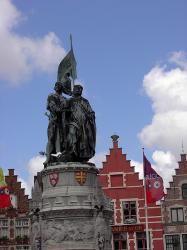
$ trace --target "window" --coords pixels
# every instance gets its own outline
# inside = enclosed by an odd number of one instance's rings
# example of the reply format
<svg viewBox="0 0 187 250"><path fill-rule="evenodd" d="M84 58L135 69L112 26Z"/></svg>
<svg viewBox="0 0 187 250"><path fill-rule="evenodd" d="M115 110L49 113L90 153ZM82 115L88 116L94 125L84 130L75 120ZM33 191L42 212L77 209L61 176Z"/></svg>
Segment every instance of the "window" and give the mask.
<svg viewBox="0 0 187 250"><path fill-rule="evenodd" d="M122 203L123 211L123 220L124 224L128 224L135 223L137 222L136 207L136 201L125 201Z"/></svg>
<svg viewBox="0 0 187 250"><path fill-rule="evenodd" d="M114 208L115 204L114 201L110 201L110 206L111 210L113 210L114 212Z"/></svg>
<svg viewBox="0 0 187 250"><path fill-rule="evenodd" d="M8 237L8 220L0 220L0 238L3 237Z"/></svg>
<svg viewBox="0 0 187 250"><path fill-rule="evenodd" d="M115 202L113 201L110 202L110 207L113 212L113 215L110 219L110 225L114 225L114 222L115 210L114 211Z"/></svg>
<svg viewBox="0 0 187 250"><path fill-rule="evenodd" d="M167 235L165 236L166 244L166 250L181 250L180 245L180 236L178 235Z"/></svg>
<svg viewBox="0 0 187 250"><path fill-rule="evenodd" d="M8 228L1 228L0 231L0 237L8 237Z"/></svg>
<svg viewBox="0 0 187 250"><path fill-rule="evenodd" d="M18 236L22 237L27 236L29 236L29 228L24 228L18 227L20 228L16 228L16 233L15 231L16 234L16 238Z"/></svg>
<svg viewBox="0 0 187 250"><path fill-rule="evenodd" d="M8 250L8 247L0 247L0 250Z"/></svg>
<svg viewBox="0 0 187 250"><path fill-rule="evenodd" d="M144 232L137 232L136 235L137 246L137 250L146 250L147 248L146 233ZM150 234L149 236L149 246L151 241L150 238Z"/></svg>
<svg viewBox="0 0 187 250"><path fill-rule="evenodd" d="M183 208L171 208L171 221L174 222L183 222L184 221Z"/></svg>
<svg viewBox="0 0 187 250"><path fill-rule="evenodd" d="M185 184L183 184L182 187L182 195L183 199L187 199L187 183Z"/></svg>
<svg viewBox="0 0 187 250"><path fill-rule="evenodd" d="M183 244L183 248L184 250L187 249L187 234L183 234L182 237Z"/></svg>
<svg viewBox="0 0 187 250"><path fill-rule="evenodd" d="M29 226L29 222L28 219L19 219L17 220L16 221L16 227L28 227Z"/></svg>
<svg viewBox="0 0 187 250"><path fill-rule="evenodd" d="M123 232L125 233L114 233L113 236L113 247L114 245L113 249L116 250L127 250L127 233Z"/></svg>
<svg viewBox="0 0 187 250"><path fill-rule="evenodd" d="M24 227L28 227L29 223L28 220L23 220L22 223L23 227L26 226Z"/></svg>
<svg viewBox="0 0 187 250"><path fill-rule="evenodd" d="M22 236L22 232L21 228L17 228L16 226L16 233L15 231L16 238L18 236Z"/></svg>
<svg viewBox="0 0 187 250"><path fill-rule="evenodd" d="M123 175L121 174L117 174L115 175L110 175L111 185L111 187L123 187Z"/></svg>
<svg viewBox="0 0 187 250"><path fill-rule="evenodd" d="M20 220L16 220L16 227L20 227L19 226L21 227L22 225L22 221Z"/></svg>
<svg viewBox="0 0 187 250"><path fill-rule="evenodd" d="M22 237L24 236L28 236L29 234L29 223L28 219L20 219L16 220L16 237L18 236Z"/></svg>
<svg viewBox="0 0 187 250"><path fill-rule="evenodd" d="M5 220L0 220L0 227L8 227L8 220L4 219Z"/></svg>

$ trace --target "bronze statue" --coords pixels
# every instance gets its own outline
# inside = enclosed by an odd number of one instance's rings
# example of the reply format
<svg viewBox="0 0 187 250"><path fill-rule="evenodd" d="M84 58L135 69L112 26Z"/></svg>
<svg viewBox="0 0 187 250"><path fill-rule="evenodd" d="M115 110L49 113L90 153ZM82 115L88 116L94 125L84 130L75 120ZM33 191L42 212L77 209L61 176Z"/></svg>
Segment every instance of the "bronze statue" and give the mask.
<svg viewBox="0 0 187 250"><path fill-rule="evenodd" d="M76 62L73 50L72 42L72 38L70 35L71 49L59 64L57 76L57 82L55 85L55 93L49 95L47 101L47 110L51 113L47 116L49 117L48 134L48 141L46 151L47 160L43 163L45 168L49 163L58 162L86 162L95 155L95 151L96 135L95 114L88 101L82 97L82 93L83 87L80 85L74 85L74 82L77 77L76 66ZM72 97L68 99L61 94L63 93Z"/></svg>
<svg viewBox="0 0 187 250"><path fill-rule="evenodd" d="M89 103L86 99L82 97L82 93L83 87L80 85L75 85L73 89L72 98L68 99L69 107L68 125L67 142L67 147L66 149L69 155L71 161L85 162L94 156L95 152L96 133L95 118L95 113L92 109Z"/></svg>
<svg viewBox="0 0 187 250"><path fill-rule="evenodd" d="M66 105L66 98L62 95L64 88L63 89L63 84L60 82L56 82L54 87L55 93L50 94L47 99L47 110L51 113L48 115L49 119L48 129L47 131L48 137L48 141L46 151L47 160L43 163L45 167L49 162L53 162L53 154L61 153L65 148L65 119L63 120L62 118L65 111Z"/></svg>
<svg viewBox="0 0 187 250"><path fill-rule="evenodd" d="M48 141L46 150L46 154L47 158L43 165L46 167L48 163L59 162L86 162L95 155L95 151L96 135L95 114L91 107L89 103L86 99L82 97L82 93L83 87L80 85L75 85L73 89L72 96L70 99L68 99L62 95L62 93L71 94L69 90L66 89L66 85L58 81L55 85L55 93L49 95L47 101L47 108L50 112L49 118L48 133Z"/></svg>

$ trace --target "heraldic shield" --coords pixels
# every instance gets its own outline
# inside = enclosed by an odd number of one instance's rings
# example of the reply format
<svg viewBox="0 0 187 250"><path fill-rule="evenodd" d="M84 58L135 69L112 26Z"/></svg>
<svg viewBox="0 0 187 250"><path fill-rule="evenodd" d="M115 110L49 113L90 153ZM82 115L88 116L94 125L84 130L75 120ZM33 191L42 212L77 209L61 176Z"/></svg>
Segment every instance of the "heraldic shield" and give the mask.
<svg viewBox="0 0 187 250"><path fill-rule="evenodd" d="M59 180L59 173L55 172L49 174L49 179L50 183L54 188L56 186Z"/></svg>
<svg viewBox="0 0 187 250"><path fill-rule="evenodd" d="M86 183L87 173L84 171L78 171L76 172L75 173L75 178L80 185L84 185L85 181Z"/></svg>

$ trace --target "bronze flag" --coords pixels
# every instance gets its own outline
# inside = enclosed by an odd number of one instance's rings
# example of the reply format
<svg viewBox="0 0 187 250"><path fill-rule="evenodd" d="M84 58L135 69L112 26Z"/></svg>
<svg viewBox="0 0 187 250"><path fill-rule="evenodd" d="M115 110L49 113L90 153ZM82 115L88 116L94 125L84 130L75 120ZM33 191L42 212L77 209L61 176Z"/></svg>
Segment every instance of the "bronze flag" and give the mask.
<svg viewBox="0 0 187 250"><path fill-rule="evenodd" d="M57 81L64 82L64 81L66 78L67 74L71 76L74 81L77 77L76 68L76 62L73 50L73 48L71 48L71 49L68 53L63 59L59 65L58 70Z"/></svg>

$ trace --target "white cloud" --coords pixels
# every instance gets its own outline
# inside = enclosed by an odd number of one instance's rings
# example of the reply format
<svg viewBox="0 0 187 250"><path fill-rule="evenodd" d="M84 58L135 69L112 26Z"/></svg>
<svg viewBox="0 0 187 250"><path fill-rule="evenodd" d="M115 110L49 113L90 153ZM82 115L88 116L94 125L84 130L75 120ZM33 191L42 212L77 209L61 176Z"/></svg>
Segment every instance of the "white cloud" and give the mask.
<svg viewBox="0 0 187 250"><path fill-rule="evenodd" d="M178 52L174 52L172 53L170 58L170 62L174 63L180 66L186 70L187 70L187 66L186 55L184 51L176 51Z"/></svg>
<svg viewBox="0 0 187 250"><path fill-rule="evenodd" d="M29 195L30 197L31 191L31 187L23 178L19 177L18 176L18 181L21 182L21 188L24 188L25 190L25 195Z"/></svg>
<svg viewBox="0 0 187 250"><path fill-rule="evenodd" d="M144 146L151 147L158 147L161 149L167 150L167 149L172 151L176 156L181 150L181 148L182 140L187 141L187 133L186 129L187 123L187 112L183 111L176 111L172 110L174 111L170 111L163 113L159 113L155 114L152 120L152 123L144 127L140 135L141 140Z"/></svg>
<svg viewBox="0 0 187 250"><path fill-rule="evenodd" d="M151 69L149 73L145 75L143 82L144 90L151 100L154 113L150 124L146 125L139 134L139 137L142 143L145 147L158 149L154 151L152 156L154 169L163 177L166 188L172 179L172 175L175 174L174 168L178 168L177 160L182 149L182 142L187 140L187 129L186 131L187 123L187 60L186 55L183 51L179 51L171 54L171 55L167 63L163 66L157 65ZM136 168L139 172L140 167L140 163L138 163ZM186 146L184 142L184 147Z"/></svg>
<svg viewBox="0 0 187 250"><path fill-rule="evenodd" d="M31 195L31 190L34 184L34 176L38 175L37 174L37 172L39 172L44 168L43 163L46 159L46 157L44 156L39 155L32 158L28 161L27 168L28 172L28 176L27 180L24 179L20 177L20 182L21 180L22 184L26 191L26 194Z"/></svg>
<svg viewBox="0 0 187 250"><path fill-rule="evenodd" d="M0 78L9 81L13 86L18 85L28 78L35 70L46 72L48 73L56 69L57 65L60 61L65 55L65 50L61 46L60 41L56 35L52 32L50 32L43 37L34 38L22 36L15 32L15 26L18 25L23 18L21 13L15 7L10 0L0 0L0 50L1 58L3 58L0 63Z"/></svg>
<svg viewBox="0 0 187 250"><path fill-rule="evenodd" d="M139 178L142 179L143 179L143 163L137 162L139 161L131 160L131 166L134 166L135 168L135 172L138 172L139 174Z"/></svg>
<svg viewBox="0 0 187 250"><path fill-rule="evenodd" d="M169 181L172 181L172 175L176 174L175 173L174 169L178 167L177 162L175 157L172 153L168 151L166 152L157 150L157 151L154 152L152 156L152 160L150 160L152 167L163 179L165 188L166 187L169 187ZM135 171L140 173L139 174L140 178L143 179L143 163L142 163L132 160L131 162L131 166L135 166Z"/></svg>
<svg viewBox="0 0 187 250"><path fill-rule="evenodd" d="M183 67L183 69L178 67L170 70L169 69L168 71L166 66L162 67L156 66L144 77L143 85L145 90L147 94L151 99L153 103L152 105L155 112L166 112L172 110L187 110L187 72Z"/></svg>
<svg viewBox="0 0 187 250"><path fill-rule="evenodd" d="M104 152L98 152L100 153L96 153L94 157L89 160L89 162L94 163L95 164L97 168L101 168L102 166L102 162L106 161L106 153Z"/></svg>
<svg viewBox="0 0 187 250"><path fill-rule="evenodd" d="M37 173L38 172L42 170L44 166L43 165L44 160L45 162L46 157L44 156L43 156L40 155L36 156L30 159L27 165L28 170L31 177L33 178Z"/></svg>
<svg viewBox="0 0 187 250"><path fill-rule="evenodd" d="M176 157L169 151L166 152L162 151L158 151L158 150L153 153L152 157L154 161L156 166L155 169L158 173L163 178L165 186L168 187L169 187L169 181L172 181L172 175L176 174L175 173L174 168L175 170L178 166Z"/></svg>
<svg viewBox="0 0 187 250"><path fill-rule="evenodd" d="M1 12L0 19L0 32L4 32L5 33L11 30L21 19L21 14L15 7L11 2L10 0L1 0L0 5L0 14Z"/></svg>
<svg viewBox="0 0 187 250"><path fill-rule="evenodd" d="M154 114L151 123L145 126L139 134L141 141L144 146L158 148L162 150L169 150L176 155L179 153L182 141L187 141L187 129L186 131L187 123L187 66L186 68L187 62L184 52L174 52L169 59L168 65L162 66L156 66L144 77L143 86L147 95L151 98ZM175 63L177 66L174 68L169 68L166 66L170 66L169 62Z"/></svg>

